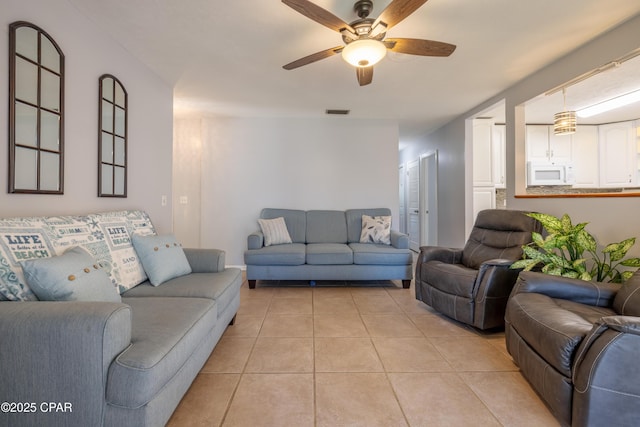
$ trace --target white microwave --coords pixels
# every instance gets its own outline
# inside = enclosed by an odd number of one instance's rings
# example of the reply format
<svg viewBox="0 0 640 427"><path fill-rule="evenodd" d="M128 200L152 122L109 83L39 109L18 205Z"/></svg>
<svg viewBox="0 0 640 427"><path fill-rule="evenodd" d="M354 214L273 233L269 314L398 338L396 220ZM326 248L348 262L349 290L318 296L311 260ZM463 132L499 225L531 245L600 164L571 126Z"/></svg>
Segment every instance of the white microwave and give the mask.
<svg viewBox="0 0 640 427"><path fill-rule="evenodd" d="M569 163L551 164L553 163L541 163L529 161L527 164L527 186L534 186L567 185L572 185L574 182L573 165Z"/></svg>

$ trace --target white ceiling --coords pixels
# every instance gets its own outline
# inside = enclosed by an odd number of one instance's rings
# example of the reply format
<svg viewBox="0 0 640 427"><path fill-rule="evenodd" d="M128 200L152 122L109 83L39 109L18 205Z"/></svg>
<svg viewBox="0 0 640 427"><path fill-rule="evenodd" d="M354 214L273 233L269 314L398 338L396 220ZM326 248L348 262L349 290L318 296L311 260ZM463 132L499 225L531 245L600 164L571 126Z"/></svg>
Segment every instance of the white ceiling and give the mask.
<svg viewBox="0 0 640 427"><path fill-rule="evenodd" d="M303 56L343 44L340 35L301 15L278 0L135 0L67 0L175 88L176 111L193 109L228 116L321 117L327 108L350 109L353 118L398 120L401 138L407 140L440 126L609 29L640 13L640 2L625 0L431 0L387 33L387 37L421 38L457 44L457 49L449 58L431 58L391 53L376 67L372 85L361 87L357 84L355 72L339 55L290 71L283 70L281 66ZM350 0L313 0L348 23L356 19ZM374 0L373 18L377 16L391 0Z"/></svg>

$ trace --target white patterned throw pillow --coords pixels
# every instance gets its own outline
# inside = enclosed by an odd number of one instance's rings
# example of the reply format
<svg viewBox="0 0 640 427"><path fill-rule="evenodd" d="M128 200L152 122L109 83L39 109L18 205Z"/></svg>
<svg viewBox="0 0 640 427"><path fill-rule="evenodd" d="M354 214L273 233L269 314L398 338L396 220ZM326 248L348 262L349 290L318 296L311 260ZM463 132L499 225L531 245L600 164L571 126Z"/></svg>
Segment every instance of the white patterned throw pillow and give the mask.
<svg viewBox="0 0 640 427"><path fill-rule="evenodd" d="M264 238L264 247L268 246L281 244L292 243L292 241L287 229L285 221L283 217L279 217L274 219L258 219Z"/></svg>
<svg viewBox="0 0 640 427"><path fill-rule="evenodd" d="M372 217L367 215L362 215L362 229L360 239L360 243L379 243L389 245L391 244L390 236L391 224L391 216L376 216Z"/></svg>

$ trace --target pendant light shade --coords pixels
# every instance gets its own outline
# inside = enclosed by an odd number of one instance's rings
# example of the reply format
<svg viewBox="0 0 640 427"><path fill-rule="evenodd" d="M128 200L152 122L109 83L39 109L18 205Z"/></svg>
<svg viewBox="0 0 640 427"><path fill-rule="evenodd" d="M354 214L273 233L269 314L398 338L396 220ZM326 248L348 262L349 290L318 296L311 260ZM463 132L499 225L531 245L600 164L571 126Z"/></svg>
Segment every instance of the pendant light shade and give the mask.
<svg viewBox="0 0 640 427"><path fill-rule="evenodd" d="M572 134L576 132L577 120L575 111L566 111L566 89L563 89L564 111L554 114L554 135L567 135Z"/></svg>
<svg viewBox="0 0 640 427"><path fill-rule="evenodd" d="M565 111L554 114L554 135L566 135L575 133L576 131L577 120L575 111Z"/></svg>
<svg viewBox="0 0 640 427"><path fill-rule="evenodd" d="M373 66L386 56L386 46L380 41L372 39L360 39L352 42L345 46L341 53L344 60L353 66L358 67L366 67Z"/></svg>

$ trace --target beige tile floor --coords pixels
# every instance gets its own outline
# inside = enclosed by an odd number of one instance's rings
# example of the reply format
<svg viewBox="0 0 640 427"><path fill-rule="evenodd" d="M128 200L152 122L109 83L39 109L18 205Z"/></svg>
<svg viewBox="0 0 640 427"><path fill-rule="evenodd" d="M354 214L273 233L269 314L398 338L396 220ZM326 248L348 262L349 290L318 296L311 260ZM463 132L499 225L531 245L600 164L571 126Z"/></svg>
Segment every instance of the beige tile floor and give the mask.
<svg viewBox="0 0 640 427"><path fill-rule="evenodd" d="M301 284L285 286L274 283L258 283L257 289L249 290L245 281L241 291L241 303L235 325L229 327L168 423L170 427L185 426L367 426L555 426L559 425L521 375L506 351L503 332L484 334L442 316L414 298L414 289L402 289L399 282L384 282L346 286L341 283L318 283L314 288Z"/></svg>

